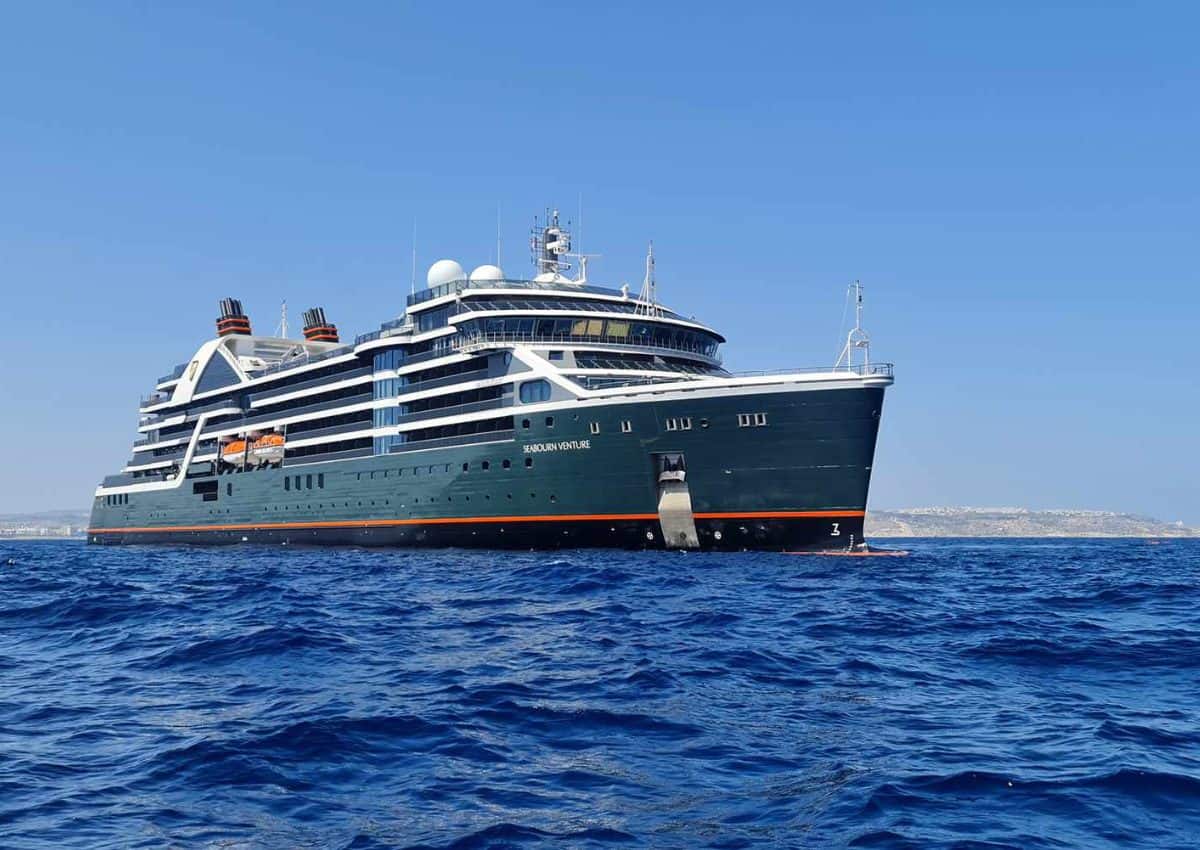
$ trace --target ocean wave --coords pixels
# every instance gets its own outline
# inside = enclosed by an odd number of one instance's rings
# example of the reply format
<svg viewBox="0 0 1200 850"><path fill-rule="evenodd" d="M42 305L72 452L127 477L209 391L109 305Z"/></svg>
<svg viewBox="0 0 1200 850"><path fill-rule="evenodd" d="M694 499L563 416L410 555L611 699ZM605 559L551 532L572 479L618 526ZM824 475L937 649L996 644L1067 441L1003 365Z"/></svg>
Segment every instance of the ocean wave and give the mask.
<svg viewBox="0 0 1200 850"><path fill-rule="evenodd" d="M1200 630L1200 543L1155 547L1112 541L1074 543L914 541L910 558L870 561L692 553L401 551L291 547L105 548L53 543L7 544L15 563L0 572L0 847L212 848L685 847L1063 848L1192 847L1200 828L1200 715L1195 699Z"/></svg>

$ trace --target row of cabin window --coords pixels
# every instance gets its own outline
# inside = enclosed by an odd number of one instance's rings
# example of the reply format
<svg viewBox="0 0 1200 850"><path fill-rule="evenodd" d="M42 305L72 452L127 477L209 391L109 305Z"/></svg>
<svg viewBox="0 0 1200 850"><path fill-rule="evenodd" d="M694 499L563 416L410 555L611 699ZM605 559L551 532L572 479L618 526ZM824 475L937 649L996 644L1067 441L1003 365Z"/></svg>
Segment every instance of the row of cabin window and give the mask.
<svg viewBox="0 0 1200 850"><path fill-rule="evenodd" d="M620 429L622 433L629 433L633 430L631 420L622 420L620 424ZM594 435L600 433L600 422L592 421L589 427L590 433ZM555 423L555 417L548 415L545 419L545 426L548 428L553 428ZM527 418L521 420L521 428L526 429L531 428L531 420Z"/></svg>
<svg viewBox="0 0 1200 850"><path fill-rule="evenodd" d="M128 494L113 494L105 497L105 502L107 506L124 505L129 503L129 499Z"/></svg>
<svg viewBox="0 0 1200 850"><path fill-rule="evenodd" d="M356 474L359 481L365 473L371 480L376 478L378 472L382 478L387 478L390 470L373 470L366 473L360 472ZM434 475L438 466L444 466L444 472L450 472L450 464L437 464L428 466L427 474ZM489 471L491 467L491 460L482 460L478 465L482 471ZM512 467L512 461L506 458L501 461L501 467L506 470ZM525 468L531 468L533 464L533 457L525 457L524 462ZM470 462L463 462L462 471L467 472L470 468ZM397 477L403 477L405 468L400 468L396 470ZM413 466L412 475L417 476L421 467Z"/></svg>
<svg viewBox="0 0 1200 850"><path fill-rule="evenodd" d="M486 471L490 470L490 460L484 460L479 463L479 467L482 471ZM533 457L525 457L524 462L525 469L533 467ZM502 462L502 469L508 469L511 467L511 461L505 458ZM468 472L470 468L470 462L462 462L462 472Z"/></svg>
<svg viewBox="0 0 1200 850"><path fill-rule="evenodd" d="M738 427L762 427L767 425L767 417L765 411L755 413L746 413L738 414ZM665 420L665 430L670 431L681 431L692 430L693 425L691 417L670 417ZM700 428L707 428L709 424L708 418L700 418L699 422Z"/></svg>
<svg viewBox="0 0 1200 850"><path fill-rule="evenodd" d="M313 489L314 477L313 473L304 475L285 476L284 481L284 490L290 490ZM323 489L325 485L325 477L324 473L319 473L315 476L317 488ZM302 482L305 486L302 489Z"/></svg>
<svg viewBox="0 0 1200 850"><path fill-rule="evenodd" d="M277 511L281 510L290 511L293 505L285 505L274 504L262 506L264 512ZM377 504L375 500L364 501L358 500L358 507L369 506L373 507ZM294 505L297 510L310 510L314 507L312 503ZM426 497L426 502L431 504L440 501L439 497ZM550 494L548 498L550 502L557 502L557 494ZM466 502L471 502L471 494L459 496ZM379 504L386 506L390 506L390 499L382 499ZM485 493L482 498L486 501L492 500L491 494ZM455 497L447 494L444 501L453 502ZM351 501L343 501L343 507L351 507ZM316 509L324 509L325 503L317 503ZM506 500L514 500L511 492L506 494ZM531 499L537 499L537 492L529 493ZM413 498L413 504L421 504L420 498ZM219 513L221 509L209 509L209 513ZM330 508L336 508L336 502L330 502ZM165 516L168 514L160 513L151 516ZM400 507L407 507L407 503L401 503ZM228 509L224 512L229 513Z"/></svg>

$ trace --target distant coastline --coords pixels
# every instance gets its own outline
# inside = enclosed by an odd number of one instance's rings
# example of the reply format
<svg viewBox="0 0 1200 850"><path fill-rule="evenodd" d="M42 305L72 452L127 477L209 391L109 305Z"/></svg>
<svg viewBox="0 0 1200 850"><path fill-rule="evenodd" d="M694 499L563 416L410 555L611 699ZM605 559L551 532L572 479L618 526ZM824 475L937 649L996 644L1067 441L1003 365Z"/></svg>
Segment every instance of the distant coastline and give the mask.
<svg viewBox="0 0 1200 850"><path fill-rule="evenodd" d="M1200 538L1200 529L1137 514L1083 510L1037 510L1015 507L987 508L955 507L932 507L895 510L868 510L865 532L868 537L938 537L1089 538Z"/></svg>
<svg viewBox="0 0 1200 850"><path fill-rule="evenodd" d="M0 540L21 540L82 539L86 537L86 531L89 515L87 511L58 510L32 513L10 514L0 514Z"/></svg>

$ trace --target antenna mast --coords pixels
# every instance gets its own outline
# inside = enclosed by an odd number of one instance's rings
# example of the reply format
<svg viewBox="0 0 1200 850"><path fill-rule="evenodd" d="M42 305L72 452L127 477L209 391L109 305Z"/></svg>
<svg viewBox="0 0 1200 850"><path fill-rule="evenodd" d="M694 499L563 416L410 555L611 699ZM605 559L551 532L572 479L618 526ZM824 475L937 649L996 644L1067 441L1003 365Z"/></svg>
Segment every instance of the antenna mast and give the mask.
<svg viewBox="0 0 1200 850"><path fill-rule="evenodd" d="M412 229L412 240L411 275L410 284L411 294L415 297L416 285L416 273L417 259L416 236L416 224L414 218Z"/></svg>
<svg viewBox="0 0 1200 850"><path fill-rule="evenodd" d="M848 295L853 294L855 301L855 325L848 333L846 342L835 364L835 369L842 367L844 361L847 371L853 371L855 367L854 360L854 349L862 349L862 366L864 370L870 365L870 337L862 326L864 301L863 296L863 288L860 282L856 280L848 287Z"/></svg>
<svg viewBox="0 0 1200 850"><path fill-rule="evenodd" d="M288 338L289 332L287 313L286 300L283 300L281 304L281 318L276 330L276 336L280 338Z"/></svg>
<svg viewBox="0 0 1200 850"><path fill-rule="evenodd" d="M635 308L635 312L650 316L662 316L662 311L657 301L656 292L655 261L653 253L653 242L651 241L648 246L645 267L645 276L639 296L639 301L644 302Z"/></svg>

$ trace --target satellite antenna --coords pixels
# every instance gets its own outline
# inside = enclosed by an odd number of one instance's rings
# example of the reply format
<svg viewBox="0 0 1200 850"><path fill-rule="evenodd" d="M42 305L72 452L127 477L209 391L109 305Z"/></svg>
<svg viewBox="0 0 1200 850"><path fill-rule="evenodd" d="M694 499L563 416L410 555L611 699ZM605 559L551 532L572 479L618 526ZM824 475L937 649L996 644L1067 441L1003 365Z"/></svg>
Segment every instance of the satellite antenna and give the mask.
<svg viewBox="0 0 1200 850"><path fill-rule="evenodd" d="M869 366L870 360L869 350L870 346L869 336L862 326L863 308L864 304L863 293L863 288L860 282L856 280L848 288L848 296L853 295L855 302L855 310L856 314L855 325L849 332L844 346L835 364L834 369L841 367L844 361L846 370L851 371L855 370L854 359L854 350L859 348L862 352L862 366L864 370Z"/></svg>

